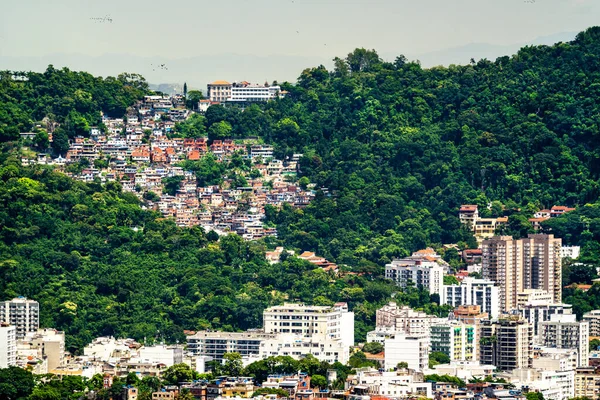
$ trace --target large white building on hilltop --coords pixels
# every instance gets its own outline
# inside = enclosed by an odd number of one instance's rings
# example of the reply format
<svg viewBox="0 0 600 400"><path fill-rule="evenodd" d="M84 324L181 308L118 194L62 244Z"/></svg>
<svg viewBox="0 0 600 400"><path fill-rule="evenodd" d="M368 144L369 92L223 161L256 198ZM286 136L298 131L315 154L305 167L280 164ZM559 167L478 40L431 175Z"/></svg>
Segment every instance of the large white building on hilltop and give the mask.
<svg viewBox="0 0 600 400"><path fill-rule="evenodd" d="M21 339L25 337L28 332L36 332L39 326L39 303L36 301L27 299L23 297L19 297L8 301L0 302L0 321L15 326L16 330L16 338Z"/></svg>
<svg viewBox="0 0 600 400"><path fill-rule="evenodd" d="M276 85L270 85L266 82L264 85L252 84L247 81L230 83L226 81L216 81L207 85L207 90L208 96L211 102L217 102L221 103L228 102L265 102L283 96L280 86Z"/></svg>
<svg viewBox="0 0 600 400"><path fill-rule="evenodd" d="M16 365L16 328L12 326L5 323L0 323L0 368L5 368Z"/></svg>
<svg viewBox="0 0 600 400"><path fill-rule="evenodd" d="M284 305L267 308L263 313L264 327L264 332L268 334L290 334L305 337L312 337L319 336L326 339L339 340L347 347L354 346L354 312L349 312L347 303L336 303L333 307L323 306L308 306L303 304L285 303Z"/></svg>
<svg viewBox="0 0 600 400"><path fill-rule="evenodd" d="M497 318L499 315L499 290L494 281L483 279L478 279L470 277L466 277L459 285L444 285L440 295L441 304L447 304L456 307L462 305L479 305L481 312L487 312L491 318Z"/></svg>

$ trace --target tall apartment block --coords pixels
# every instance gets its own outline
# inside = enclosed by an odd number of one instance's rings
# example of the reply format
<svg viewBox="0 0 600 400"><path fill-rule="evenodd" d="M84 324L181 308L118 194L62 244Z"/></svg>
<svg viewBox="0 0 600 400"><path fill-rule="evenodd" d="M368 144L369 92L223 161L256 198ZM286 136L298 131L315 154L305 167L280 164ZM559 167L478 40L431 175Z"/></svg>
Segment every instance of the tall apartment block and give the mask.
<svg viewBox="0 0 600 400"><path fill-rule="evenodd" d="M481 364L494 365L501 371L510 371L521 368L530 368L533 357L533 330L531 325L525 321L516 317L511 317L493 321L483 321L480 330L480 355L479 360Z"/></svg>
<svg viewBox="0 0 600 400"><path fill-rule="evenodd" d="M0 302L0 322L4 322L10 325L15 326L16 330L16 336L17 340L25 337L28 332L37 332L39 325L39 303L36 301L27 299L23 297L19 297L8 301Z"/></svg>
<svg viewBox="0 0 600 400"><path fill-rule="evenodd" d="M17 350L16 337L16 331L15 327L8 324L4 322L0 322L0 369L5 368L16 365L16 354Z"/></svg>
<svg viewBox="0 0 600 400"><path fill-rule="evenodd" d="M322 336L324 338L335 340L340 340L347 347L354 346L354 312L349 312L347 303L336 303L333 307L323 306L310 306L302 304L286 303L284 305L276 306L265 309L263 313L264 327L264 332L268 334L291 334L306 337Z"/></svg>
<svg viewBox="0 0 600 400"><path fill-rule="evenodd" d="M600 310L593 310L584 314L582 320L589 323L589 332L590 336L594 336L595 337L600 336Z"/></svg>
<svg viewBox="0 0 600 400"><path fill-rule="evenodd" d="M577 349L578 353L578 366L583 367L588 366L589 362L588 358L589 336L589 322L576 322L576 314L555 314L551 316L550 321L544 321L540 323L540 342L543 346L548 347L566 349Z"/></svg>
<svg viewBox="0 0 600 400"><path fill-rule="evenodd" d="M560 255L562 240L551 235L541 234L531 234L526 238L516 240L509 236L499 236L483 241L482 246L482 270L483 278L494 281L500 286L499 297L501 311L506 312L517 308L519 295L526 289L543 289L549 293L553 303L560 303L562 298L561 259Z"/></svg>

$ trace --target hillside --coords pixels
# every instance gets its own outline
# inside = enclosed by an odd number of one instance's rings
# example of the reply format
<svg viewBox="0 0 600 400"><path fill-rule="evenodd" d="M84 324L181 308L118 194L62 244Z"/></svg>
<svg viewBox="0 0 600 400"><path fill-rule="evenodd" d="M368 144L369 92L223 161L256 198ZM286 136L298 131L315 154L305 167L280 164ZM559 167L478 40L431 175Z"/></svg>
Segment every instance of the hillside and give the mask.
<svg viewBox="0 0 600 400"><path fill-rule="evenodd" d="M599 264L600 208L598 202L600 171L600 28L589 28L570 43L524 48L512 57L475 61L469 65L426 69L399 56L394 63L382 62L375 52L358 48L344 60L336 59L333 72L320 67L303 70L296 85L284 84L288 97L246 110L213 106L206 113L206 129L225 120L230 123L235 137L256 136L275 145L276 156L302 153L301 174L322 189L312 204L303 209L266 209L267 218L278 225L279 242L293 249L315 251L355 273L336 278L294 258L272 266L264 259L265 248L277 242L245 242L233 235L218 240L196 228L183 229L154 213L142 210L136 197L122 191L118 182L103 186L76 182L42 167L21 167L8 146L2 151L0 174L0 298L24 295L41 301L42 325L66 330L70 349L77 350L97 335L130 336L140 340L183 340L183 329L246 329L260 326L262 309L289 299L321 304L347 300L356 314L358 340L373 323L374 310L390 298L395 287L381 280L381 269L388 260L431 245L437 247L444 243L474 244L472 235L458 224L457 209L461 203L475 203L489 215L509 215L508 234L523 235L531 229L527 219L533 211L556 204L578 206L578 210L546 224L567 243L582 245L586 262ZM45 74L28 74L23 82L4 76L0 82L0 135L3 141L14 139L34 121L53 115L69 136L96 122L100 111L119 115L148 89L142 78L135 76L100 79L87 74L49 68ZM427 293L415 290L397 295L399 301L444 314Z"/></svg>

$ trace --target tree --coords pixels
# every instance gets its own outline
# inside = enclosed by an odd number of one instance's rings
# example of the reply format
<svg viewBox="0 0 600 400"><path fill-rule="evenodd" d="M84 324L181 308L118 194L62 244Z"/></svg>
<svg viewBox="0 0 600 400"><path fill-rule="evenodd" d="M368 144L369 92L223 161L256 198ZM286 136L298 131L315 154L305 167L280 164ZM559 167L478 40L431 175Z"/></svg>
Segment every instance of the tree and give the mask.
<svg viewBox="0 0 600 400"><path fill-rule="evenodd" d="M187 93L186 100L186 107L189 109L193 110L197 109L199 101L203 99L204 98L202 92L198 90L191 90Z"/></svg>
<svg viewBox="0 0 600 400"><path fill-rule="evenodd" d="M409 366L407 362L400 362L396 365L396 369L399 370L404 369L408 369Z"/></svg>
<svg viewBox="0 0 600 400"><path fill-rule="evenodd" d="M432 368L436 365L441 364L446 364L450 363L450 357L446 354L442 352L431 352L429 355L429 367Z"/></svg>
<svg viewBox="0 0 600 400"><path fill-rule="evenodd" d="M599 350L600 348L600 339L593 339L589 341L589 350L590 352Z"/></svg>
<svg viewBox="0 0 600 400"><path fill-rule="evenodd" d="M448 286L451 285L459 285L460 283L456 277L457 276L451 275L444 275L443 280L443 284Z"/></svg>
<svg viewBox="0 0 600 400"><path fill-rule="evenodd" d="M231 137L232 128L231 124L226 121L221 121L215 123L211 125L208 131L208 137L210 141L219 140Z"/></svg>
<svg viewBox="0 0 600 400"><path fill-rule="evenodd" d="M223 360L224 362L222 367L222 371L225 375L232 376L239 376L243 368L242 359L241 355L238 353L233 352L229 353L225 353L223 356Z"/></svg>
<svg viewBox="0 0 600 400"><path fill-rule="evenodd" d="M311 386L321 389L323 389L327 388L328 384L327 378L325 376L316 374L311 376Z"/></svg>
<svg viewBox="0 0 600 400"><path fill-rule="evenodd" d="M30 372L18 367L11 366L11 367L0 369L0 399L14 400L24 398L25 398L32 393L34 386L34 380L33 376Z"/></svg>
<svg viewBox="0 0 600 400"><path fill-rule="evenodd" d="M384 351L384 347L381 343L375 342L370 342L368 343L367 343L363 346L362 351L366 353L376 354L380 353Z"/></svg>
<svg viewBox="0 0 600 400"><path fill-rule="evenodd" d="M187 95L188 91L187 84L188 83L184 82L183 89L183 95L184 99L187 99Z"/></svg>
<svg viewBox="0 0 600 400"><path fill-rule="evenodd" d="M50 145L49 141L49 137L48 133L44 130L39 130L36 134L33 139L33 143L34 143L36 147L42 151L46 150L49 146Z"/></svg>
<svg viewBox="0 0 600 400"><path fill-rule="evenodd" d="M176 385L182 382L189 382L193 380L195 376L195 372L186 364L180 363L182 364L176 364L170 367L165 370L162 376L165 384L170 385Z"/></svg>
<svg viewBox="0 0 600 400"><path fill-rule="evenodd" d="M538 392L529 392L525 394L527 400L544 400L544 397L542 393Z"/></svg>
<svg viewBox="0 0 600 400"><path fill-rule="evenodd" d="M70 146L69 143L69 139L67 134L63 128L59 127L53 132L52 148L56 154L65 155L68 150Z"/></svg>

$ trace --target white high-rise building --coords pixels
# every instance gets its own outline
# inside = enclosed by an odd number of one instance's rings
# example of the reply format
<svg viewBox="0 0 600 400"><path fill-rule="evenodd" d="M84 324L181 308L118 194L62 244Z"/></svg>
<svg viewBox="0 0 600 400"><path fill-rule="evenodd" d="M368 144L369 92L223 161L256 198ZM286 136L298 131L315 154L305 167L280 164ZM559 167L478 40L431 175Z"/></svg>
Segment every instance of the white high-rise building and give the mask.
<svg viewBox="0 0 600 400"><path fill-rule="evenodd" d="M552 315L572 314L572 305L566 304L553 304L543 303L539 304L533 303L535 304L525 304L518 307L517 313L519 314L533 326L533 332L534 338L538 338L540 333L540 323L546 321L550 321Z"/></svg>
<svg viewBox="0 0 600 400"><path fill-rule="evenodd" d="M600 310L593 310L584 314L582 320L589 323L589 332L590 336L600 336Z"/></svg>
<svg viewBox="0 0 600 400"><path fill-rule="evenodd" d="M425 289L432 293L439 294L442 290L444 271L444 267L440 265L437 261L430 261L424 258L411 256L407 258L394 260L385 266L385 277L396 282L398 286L405 288L411 285Z"/></svg>
<svg viewBox="0 0 600 400"><path fill-rule="evenodd" d="M354 345L354 313L349 311L346 303L336 303L333 307L323 306L308 306L303 304L289 303L285 303L284 305L267 308L263 313L264 325L264 332L268 334L290 334L305 337L311 337L320 336L327 339L336 340L340 340L345 346L349 347Z"/></svg>
<svg viewBox="0 0 600 400"><path fill-rule="evenodd" d="M478 279L470 277L465 277L460 285L443 285L443 289L440 295L441 304L447 304L456 307L462 305L479 305L482 312L488 313L491 318L497 318L499 315L499 289L493 281L484 279Z"/></svg>
<svg viewBox="0 0 600 400"><path fill-rule="evenodd" d="M16 345L16 328L12 326L5 323L0 323L0 368L5 368L16 365L16 354L17 350Z"/></svg>
<svg viewBox="0 0 600 400"><path fill-rule="evenodd" d="M564 349L578 349L578 366L583 367L588 366L589 362L588 358L589 348L589 322L577 322L575 314L556 314L551 316L550 321L544 321L540 323L540 328L539 339L541 344L546 347L552 347Z"/></svg>
<svg viewBox="0 0 600 400"><path fill-rule="evenodd" d="M0 321L12 325L16 328L16 338L21 339L25 337L28 332L36 332L39 327L39 303L36 301L27 299L23 297L19 297L12 300L0 302Z"/></svg>
<svg viewBox="0 0 600 400"><path fill-rule="evenodd" d="M401 333L397 333L384 340L384 361L386 370L394 369L401 362L407 362L408 368L418 371L422 371L428 367L430 340L429 336L411 336Z"/></svg>

